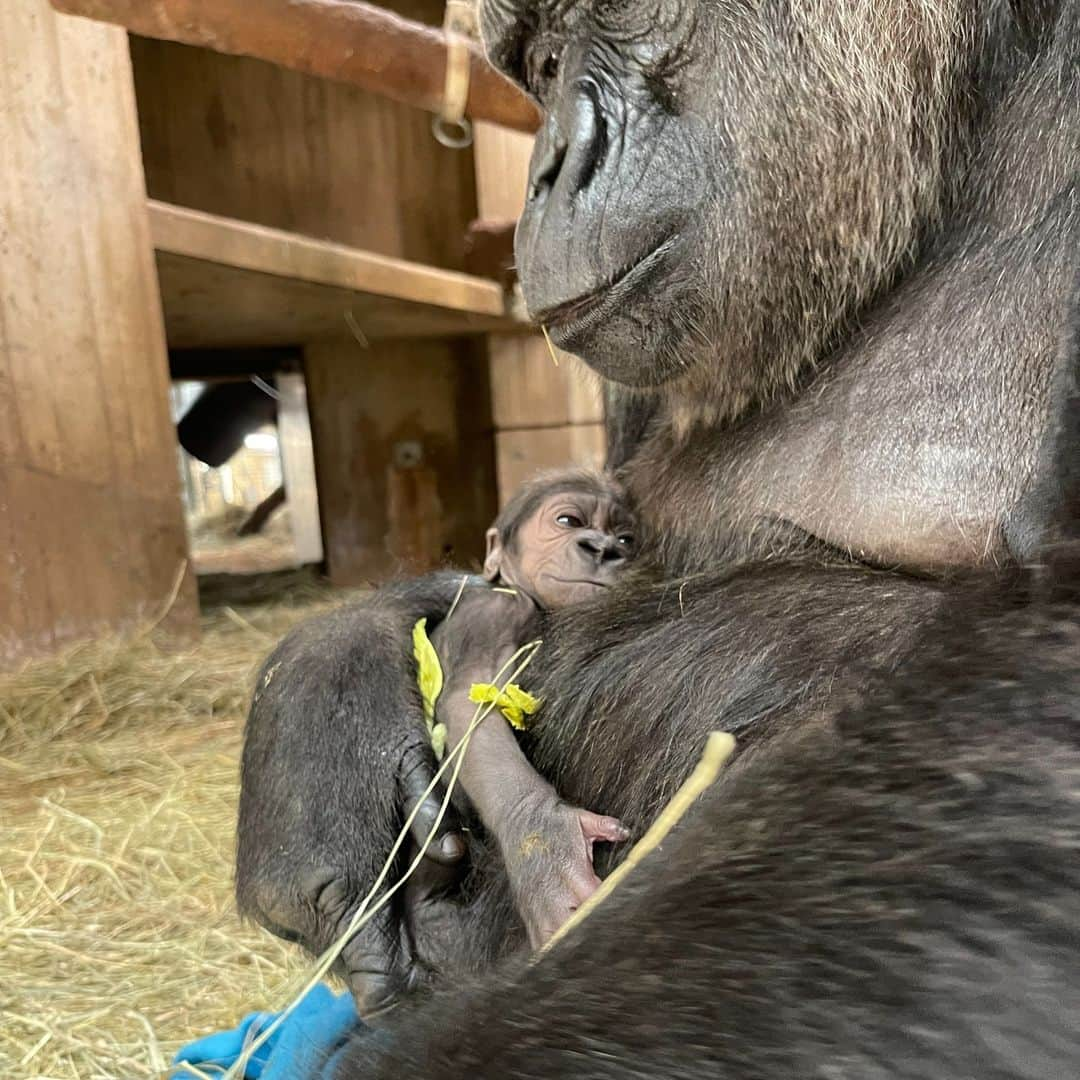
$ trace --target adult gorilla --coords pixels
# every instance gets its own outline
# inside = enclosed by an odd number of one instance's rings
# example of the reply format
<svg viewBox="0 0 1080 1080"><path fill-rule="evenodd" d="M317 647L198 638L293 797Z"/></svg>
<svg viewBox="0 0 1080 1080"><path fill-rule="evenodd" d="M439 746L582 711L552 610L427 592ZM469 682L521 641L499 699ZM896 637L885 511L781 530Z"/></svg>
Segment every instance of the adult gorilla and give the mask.
<svg viewBox="0 0 1080 1080"><path fill-rule="evenodd" d="M554 0L529 6L486 0L481 17L491 57L538 98L548 116L534 152L529 201L518 232L518 270L531 309L556 340L620 385L612 411L613 448L650 529L661 584L638 584L552 621L535 678L547 702L531 756L568 800L642 825L674 789L713 726L738 732L745 780L735 768L666 864L670 881L635 887L637 920L655 934L673 926L665 951L614 987L602 977L618 952L638 949L630 923L569 979L584 1028L572 1067L583 1075L624 1075L643 1046L674 1046L683 1061L716 1061L721 1030L667 1036L668 1018L645 1024L635 994L657 1003L702 939L716 957L717 905L725 904L723 859L712 846L730 796L737 828L778 837L766 860L800 859L770 822L794 822L792 746L826 745L829 724L872 692L885 694L882 714L900 715L881 677L907 661L949 597L970 594L942 573L1007 565L1026 555L1040 533L1034 480L1080 231L1080 0L885 0L872 4L818 0ZM246 743L237 888L244 908L317 948L331 938L372 879L401 820L401 804L432 771L413 699L386 703L408 679L408 627L419 614L439 615L449 598L402 589L394 602L302 631L277 656L300 665L315 649L325 663L297 701L266 685ZM345 963L358 988L367 974L407 977L440 952L425 918L444 905L419 901L393 912L352 944ZM469 896L480 963L516 941L513 921L494 918L500 871L481 860ZM562 1074L542 1055L502 1059L509 1076ZM863 722L840 791L854 792L865 745L881 748ZM835 759L820 751L806 798L820 800ZM1045 661L1062 694L1076 696L1068 665L1057 653ZM927 722L894 734L946 755ZM713 1001L707 963L687 986L691 999ZM979 772L980 745L956 751L955 770ZM611 1033L625 1003L635 1030ZM831 952L819 975L831 981L842 958ZM987 807L957 800L958 821ZM889 781L875 773L870 789L884 799ZM767 742L778 772L757 763ZM804 996L823 992L808 977L796 989ZM596 926L616 926L618 904ZM670 1057L649 1066L674 1076ZM852 1075L879 1075L859 1060ZM821 811L842 823L835 801Z"/></svg>

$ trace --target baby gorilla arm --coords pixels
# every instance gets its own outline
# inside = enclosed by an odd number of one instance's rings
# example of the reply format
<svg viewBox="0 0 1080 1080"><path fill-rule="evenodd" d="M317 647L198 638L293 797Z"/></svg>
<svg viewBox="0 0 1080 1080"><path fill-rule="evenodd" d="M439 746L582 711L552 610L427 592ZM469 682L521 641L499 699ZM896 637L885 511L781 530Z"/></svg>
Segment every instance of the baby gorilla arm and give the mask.
<svg viewBox="0 0 1080 1080"><path fill-rule="evenodd" d="M598 841L617 842L628 838L628 830L616 819L569 806L529 764L506 720L494 709L473 732L461 767L461 783L483 823L496 841L505 862L515 903L534 948L543 944L600 884L592 863L592 845ZM528 640L537 612L527 596L480 588L463 597L457 612L433 632L433 642L443 661L447 680L438 705L439 718L447 725L449 747L455 747L465 735L477 711L468 690L474 682L490 682L523 641ZM510 665L499 683L514 669Z"/></svg>

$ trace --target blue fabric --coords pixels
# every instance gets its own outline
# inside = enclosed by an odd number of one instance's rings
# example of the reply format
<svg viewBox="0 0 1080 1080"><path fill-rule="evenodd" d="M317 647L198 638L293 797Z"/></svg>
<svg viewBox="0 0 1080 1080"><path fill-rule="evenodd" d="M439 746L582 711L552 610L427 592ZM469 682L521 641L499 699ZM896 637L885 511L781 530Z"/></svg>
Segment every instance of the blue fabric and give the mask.
<svg viewBox="0 0 1080 1080"><path fill-rule="evenodd" d="M328 1080L333 1074L337 1056L349 1035L361 1027L351 995L346 992L335 994L324 984L313 988L248 1062L243 1075L251 1080ZM204 1037L182 1048L174 1058L172 1076L178 1080L195 1075L183 1067L184 1062L190 1063L210 1075L217 1075L231 1066L245 1047L280 1014L251 1013L233 1030Z"/></svg>

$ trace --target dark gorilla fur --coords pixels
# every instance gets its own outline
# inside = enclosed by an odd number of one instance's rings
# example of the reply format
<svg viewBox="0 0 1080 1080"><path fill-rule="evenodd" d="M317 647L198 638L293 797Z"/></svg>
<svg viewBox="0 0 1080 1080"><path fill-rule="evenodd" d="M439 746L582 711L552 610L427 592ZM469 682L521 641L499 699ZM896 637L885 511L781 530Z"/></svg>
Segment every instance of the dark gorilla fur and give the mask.
<svg viewBox="0 0 1080 1080"><path fill-rule="evenodd" d="M717 1077L767 1080L795 1077L1053 1080L1076 1075L1080 1053L1080 725L1080 622L1075 605L1024 607L995 590L959 592L921 641L918 659L874 681L860 707L839 714L833 734L807 729L745 764L700 803L661 852L651 858L575 933L532 968L516 962L467 993L459 991L396 1018L376 1045L362 1034L336 1075L341 1079L491 1077Z"/></svg>
<svg viewBox="0 0 1080 1080"><path fill-rule="evenodd" d="M481 19L494 60L538 96L546 113L517 244L525 299L557 340L623 386L608 391L613 457L651 535L655 576L549 620L530 686L546 699L530 755L565 798L642 827L684 776L712 727L736 731L741 756L672 843L576 935L537 966L491 974L470 996L403 1013L383 1066L363 1060L372 1044L361 1040L345 1076L779 1076L1053 1078L1078 1075L1078 867L1076 534L1076 349L1061 338L1080 244L1080 0L928 0L833 4L825 0L485 1ZM276 657L295 666L302 690L286 695L267 670L246 737L237 890L246 908L317 945L330 939L366 890L399 828L410 779L431 765L408 679L408 628L418 616L445 613L454 579L412 586L297 633ZM444 974L482 970L520 941L497 863L473 849L474 874L459 896L430 907L459 918L471 955L446 959L438 937L397 907L351 945L344 966L412 979L430 963Z"/></svg>
<svg viewBox="0 0 1080 1080"><path fill-rule="evenodd" d="M1038 501L1045 527L1043 560L1024 573L955 585L920 629L917 651L904 663L865 670L858 703L839 709L829 726L807 725L758 754L745 755L695 807L670 838L580 927L537 963L510 962L484 981L399 1013L377 1039L359 1033L335 1073L339 1080L575 1077L586 1080L657 1076L678 1080L702 1077L778 1080L809 1075L857 1080L1055 1080L1076 1075L1080 1062L1080 588L1080 277L1076 278L1074 321L1054 383L1053 416L1042 451Z"/></svg>

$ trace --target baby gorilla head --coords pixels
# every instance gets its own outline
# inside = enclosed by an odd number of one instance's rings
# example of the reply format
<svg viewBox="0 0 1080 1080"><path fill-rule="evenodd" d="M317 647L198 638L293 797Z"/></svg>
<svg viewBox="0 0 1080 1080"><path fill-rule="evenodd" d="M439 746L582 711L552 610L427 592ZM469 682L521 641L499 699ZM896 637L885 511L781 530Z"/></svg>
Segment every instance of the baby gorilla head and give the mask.
<svg viewBox="0 0 1080 1080"><path fill-rule="evenodd" d="M484 574L488 580L526 591L544 610L562 607L585 600L614 583L636 552L635 525L624 490L610 477L587 470L562 470L544 474L519 489L486 533L487 545Z"/></svg>

